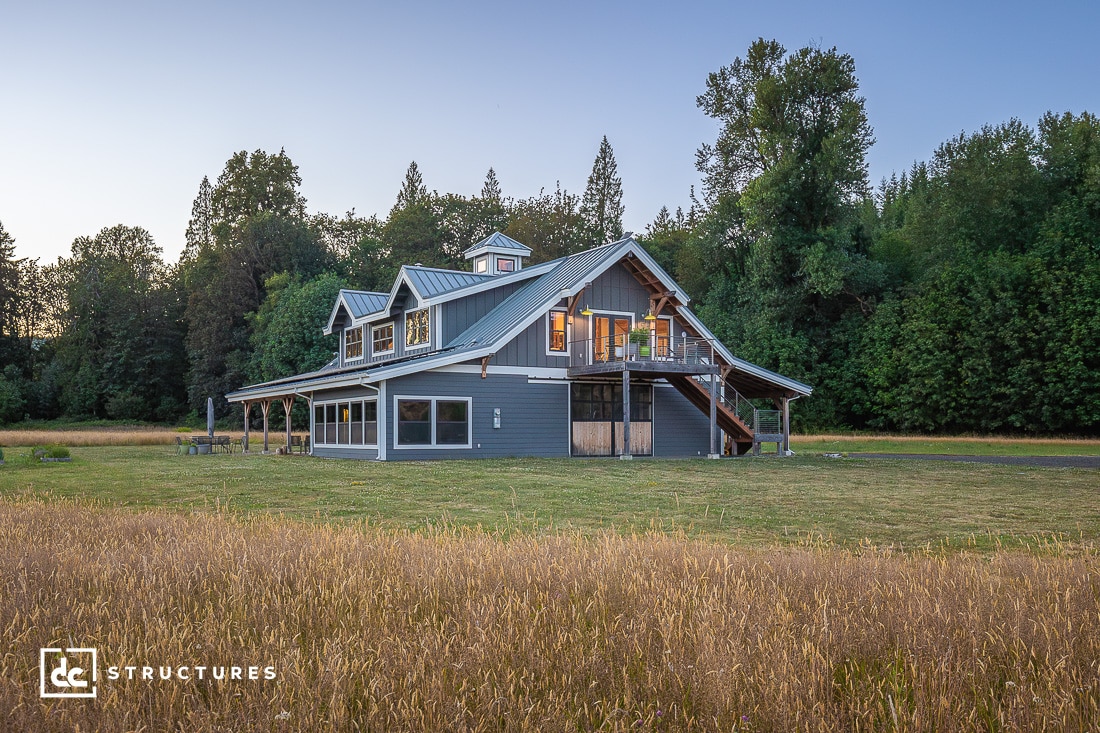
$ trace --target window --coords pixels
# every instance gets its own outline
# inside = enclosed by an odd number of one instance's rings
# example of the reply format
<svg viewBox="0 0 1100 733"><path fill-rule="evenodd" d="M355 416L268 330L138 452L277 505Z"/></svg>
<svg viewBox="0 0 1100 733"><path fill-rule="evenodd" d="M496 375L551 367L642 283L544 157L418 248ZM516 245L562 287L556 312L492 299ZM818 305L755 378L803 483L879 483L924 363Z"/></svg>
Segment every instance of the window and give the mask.
<svg viewBox="0 0 1100 733"><path fill-rule="evenodd" d="M497 270L501 273L506 273L515 271L515 267L516 263L515 259L507 258L499 258L497 261Z"/></svg>
<svg viewBox="0 0 1100 733"><path fill-rule="evenodd" d="M405 338L407 347L420 346L428 345L430 340L430 331L429 312L427 308L419 310L407 312L405 316L406 322L406 331Z"/></svg>
<svg viewBox="0 0 1100 733"><path fill-rule="evenodd" d="M475 259L474 268L475 273L486 273L488 268L488 258L484 257Z"/></svg>
<svg viewBox="0 0 1100 733"><path fill-rule="evenodd" d="M396 448L471 448L471 398L395 397L395 411L397 422Z"/></svg>
<svg viewBox="0 0 1100 733"><path fill-rule="evenodd" d="M363 327L350 328L345 330L345 352L344 357L346 361L361 359L363 355Z"/></svg>
<svg viewBox="0 0 1100 733"><path fill-rule="evenodd" d="M377 326L372 327L372 355L376 356L383 354L394 352L393 332L393 322Z"/></svg>
<svg viewBox="0 0 1100 733"><path fill-rule="evenodd" d="M548 352L565 353L567 349L566 338L566 311L553 310L549 312L548 321Z"/></svg>
<svg viewBox="0 0 1100 733"><path fill-rule="evenodd" d="M314 445L322 445L360 447L375 447L377 443L377 400L355 400L326 403L315 403L314 412L313 441Z"/></svg>
<svg viewBox="0 0 1100 733"><path fill-rule="evenodd" d="M660 317L654 323L655 346L656 350L654 356L660 359L666 359L671 357L673 344L671 333L671 329L672 319L667 317Z"/></svg>

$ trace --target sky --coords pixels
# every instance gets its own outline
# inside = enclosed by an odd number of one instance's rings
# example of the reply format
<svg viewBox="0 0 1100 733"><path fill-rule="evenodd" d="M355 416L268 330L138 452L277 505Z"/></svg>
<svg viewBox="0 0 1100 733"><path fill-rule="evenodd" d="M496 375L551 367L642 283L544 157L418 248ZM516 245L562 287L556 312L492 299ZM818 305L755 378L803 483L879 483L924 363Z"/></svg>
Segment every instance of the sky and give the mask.
<svg viewBox="0 0 1100 733"><path fill-rule="evenodd" d="M871 184L929 158L949 138L1017 118L1034 128L1045 111L1100 114L1100 54L1096 49L1100 2L1086 0L1034 2L966 0L910 2L612 1L310 1L76 2L0 0L0 223L16 241L16 255L48 262L69 254L73 239L119 224L147 229L172 263L181 252L192 203L204 175L214 182L235 151L284 150L298 167L309 212L387 216L410 161L416 161L429 190L475 196L492 166L507 197L526 198L557 185L581 194L603 135L608 136L624 186L624 228L641 233L662 206L688 208L690 187L699 183L694 154L719 128L695 106L709 73L734 61L758 38L776 39L791 51L810 44L852 55L876 141L868 155Z"/></svg>

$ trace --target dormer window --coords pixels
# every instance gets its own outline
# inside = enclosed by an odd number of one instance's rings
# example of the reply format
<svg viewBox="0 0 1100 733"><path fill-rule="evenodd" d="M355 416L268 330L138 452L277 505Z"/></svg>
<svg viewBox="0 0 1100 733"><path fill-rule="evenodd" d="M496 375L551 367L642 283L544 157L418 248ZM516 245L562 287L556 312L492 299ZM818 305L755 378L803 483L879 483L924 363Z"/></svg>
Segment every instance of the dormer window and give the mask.
<svg viewBox="0 0 1100 733"><path fill-rule="evenodd" d="M497 260L497 270L501 273L509 273L515 271L516 264L516 260L512 258L505 258L499 257Z"/></svg>
<svg viewBox="0 0 1100 733"><path fill-rule="evenodd" d="M475 260L474 265L474 272L480 274L485 274L488 269L488 257L480 257Z"/></svg>
<svg viewBox="0 0 1100 733"><path fill-rule="evenodd" d="M430 339L430 327L429 310L426 308L418 310L405 312L405 343L406 347L428 346Z"/></svg>
<svg viewBox="0 0 1100 733"><path fill-rule="evenodd" d="M349 361L357 360L363 358L363 327L350 328L345 330L345 337L344 360Z"/></svg>

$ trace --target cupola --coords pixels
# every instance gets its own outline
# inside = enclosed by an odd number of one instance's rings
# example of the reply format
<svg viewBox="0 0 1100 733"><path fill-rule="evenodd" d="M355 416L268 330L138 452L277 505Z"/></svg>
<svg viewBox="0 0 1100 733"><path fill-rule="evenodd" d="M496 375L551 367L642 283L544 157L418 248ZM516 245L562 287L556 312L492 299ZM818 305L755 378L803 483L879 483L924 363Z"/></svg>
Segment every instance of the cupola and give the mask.
<svg viewBox="0 0 1100 733"><path fill-rule="evenodd" d="M532 252L530 248L515 240L499 232L495 232L485 239L472 246L463 253L465 260L472 260L472 266L474 274L500 275L507 274L522 269L523 258L530 256Z"/></svg>

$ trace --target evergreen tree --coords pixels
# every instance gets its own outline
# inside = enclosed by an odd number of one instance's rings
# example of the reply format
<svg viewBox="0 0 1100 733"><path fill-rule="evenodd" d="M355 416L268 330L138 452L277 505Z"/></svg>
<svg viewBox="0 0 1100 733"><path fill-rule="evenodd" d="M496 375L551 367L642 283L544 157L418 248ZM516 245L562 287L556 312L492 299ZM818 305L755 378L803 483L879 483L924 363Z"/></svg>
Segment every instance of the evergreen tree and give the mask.
<svg viewBox="0 0 1100 733"><path fill-rule="evenodd" d="M581 201L580 214L588 233L588 240L591 245L598 245L613 241L622 236L623 231L622 218L624 210L622 202L622 182L617 173L617 166L613 151L605 135L602 140L590 174L588 178L585 191Z"/></svg>
<svg viewBox="0 0 1100 733"><path fill-rule="evenodd" d="M416 161L412 161L407 170L401 187L398 193L394 211L401 210L423 203L428 198L428 191L424 183Z"/></svg>
<svg viewBox="0 0 1100 733"><path fill-rule="evenodd" d="M208 177L204 176L193 204L191 215L185 235L185 246L181 258L185 261L192 261L197 257L199 252L211 249L214 245L213 229L214 225L214 218L212 198L213 190Z"/></svg>

